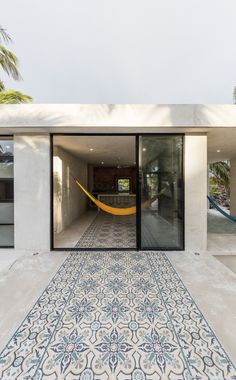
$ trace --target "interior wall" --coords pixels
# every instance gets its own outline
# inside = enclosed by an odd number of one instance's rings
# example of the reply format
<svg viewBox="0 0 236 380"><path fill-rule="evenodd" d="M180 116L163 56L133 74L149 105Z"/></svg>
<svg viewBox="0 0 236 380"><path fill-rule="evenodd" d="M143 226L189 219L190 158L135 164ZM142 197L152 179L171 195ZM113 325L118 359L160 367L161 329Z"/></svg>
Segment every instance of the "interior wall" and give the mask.
<svg viewBox="0 0 236 380"><path fill-rule="evenodd" d="M54 172L53 176L54 188L54 233L60 233L74 221L85 213L87 206L87 196L78 188L72 176L77 177L83 186L87 187L88 177L88 173L87 164L58 146L54 146L53 151L53 156Z"/></svg>
<svg viewBox="0 0 236 380"><path fill-rule="evenodd" d="M117 193L117 178L130 178L131 182L131 192L136 194L136 167L119 168L115 167L100 167L93 167L93 192L102 192Z"/></svg>

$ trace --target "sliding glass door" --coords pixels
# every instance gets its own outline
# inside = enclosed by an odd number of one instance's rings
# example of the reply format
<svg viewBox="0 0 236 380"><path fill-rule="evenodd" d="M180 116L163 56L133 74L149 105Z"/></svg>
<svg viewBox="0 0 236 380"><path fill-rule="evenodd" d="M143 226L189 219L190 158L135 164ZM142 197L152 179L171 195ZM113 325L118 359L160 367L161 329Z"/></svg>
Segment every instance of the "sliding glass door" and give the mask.
<svg viewBox="0 0 236 380"><path fill-rule="evenodd" d="M151 134L121 135L117 134L105 135L55 134L52 138L52 222L52 249L127 249L180 250L184 249L184 207L183 203L184 195L183 166L183 136L176 134Z"/></svg>
<svg viewBox="0 0 236 380"><path fill-rule="evenodd" d="M141 248L180 250L184 248L183 227L183 215L184 211L183 200L183 137L179 135L144 135L139 137L140 201L140 242Z"/></svg>

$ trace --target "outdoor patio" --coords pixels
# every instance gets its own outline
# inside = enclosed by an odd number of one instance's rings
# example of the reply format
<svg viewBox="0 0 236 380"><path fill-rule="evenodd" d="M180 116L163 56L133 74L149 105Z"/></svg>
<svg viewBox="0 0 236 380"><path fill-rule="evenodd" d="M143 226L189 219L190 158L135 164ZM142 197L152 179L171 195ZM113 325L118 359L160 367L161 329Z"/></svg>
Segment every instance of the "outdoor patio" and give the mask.
<svg viewBox="0 0 236 380"><path fill-rule="evenodd" d="M216 379L235 379L236 370L227 354L235 361L236 356L235 339L235 301L236 297L235 274L207 253L196 255L190 252L121 252L75 252L68 255L62 252L23 257L7 267L0 283L4 313L1 306L0 318L3 335L1 343L0 375L2 379L108 379ZM43 288L65 257L64 262L43 292ZM186 288L179 276L185 281ZM21 283L21 275L25 282ZM201 312L195 302L200 306ZM16 333L11 337L17 327Z"/></svg>

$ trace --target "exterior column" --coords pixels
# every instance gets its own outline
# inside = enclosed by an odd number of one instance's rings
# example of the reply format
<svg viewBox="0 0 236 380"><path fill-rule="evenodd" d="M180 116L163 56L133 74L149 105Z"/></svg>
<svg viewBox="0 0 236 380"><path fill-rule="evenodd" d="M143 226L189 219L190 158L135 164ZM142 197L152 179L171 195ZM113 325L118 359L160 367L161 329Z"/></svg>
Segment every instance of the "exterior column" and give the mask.
<svg viewBox="0 0 236 380"><path fill-rule="evenodd" d="M236 215L236 158L234 158L230 160L230 214L234 216Z"/></svg>
<svg viewBox="0 0 236 380"><path fill-rule="evenodd" d="M14 208L15 230L15 250L24 250L34 252L50 251L50 139L49 135L24 135L14 135Z"/></svg>
<svg viewBox="0 0 236 380"><path fill-rule="evenodd" d="M208 172L207 165L207 134L186 134L185 139L185 249L195 251L203 251L207 249L207 176Z"/></svg>

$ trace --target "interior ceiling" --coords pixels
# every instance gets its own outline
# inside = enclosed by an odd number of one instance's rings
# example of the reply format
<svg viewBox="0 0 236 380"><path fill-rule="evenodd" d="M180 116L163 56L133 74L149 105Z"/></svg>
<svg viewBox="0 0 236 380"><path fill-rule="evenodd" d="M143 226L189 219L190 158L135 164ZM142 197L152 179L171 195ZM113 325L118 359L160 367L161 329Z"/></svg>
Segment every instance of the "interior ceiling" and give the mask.
<svg viewBox="0 0 236 380"><path fill-rule="evenodd" d="M230 128L209 128L207 133L208 139L208 162L214 162L234 158L236 157L236 128ZM221 152L217 152L218 149Z"/></svg>
<svg viewBox="0 0 236 380"><path fill-rule="evenodd" d="M103 162L105 166L129 165L133 166L135 161L135 136L58 136L54 136L54 145L57 145L90 164L99 165ZM212 162L234 158L236 158L236 128L207 128L208 146L208 161ZM95 149L92 151L88 150L91 148ZM220 149L220 153L216 151Z"/></svg>
<svg viewBox="0 0 236 380"><path fill-rule="evenodd" d="M54 136L54 144L60 147L89 164L98 165L100 166L103 161L105 166L135 166L135 136ZM93 151L89 151L92 147Z"/></svg>

